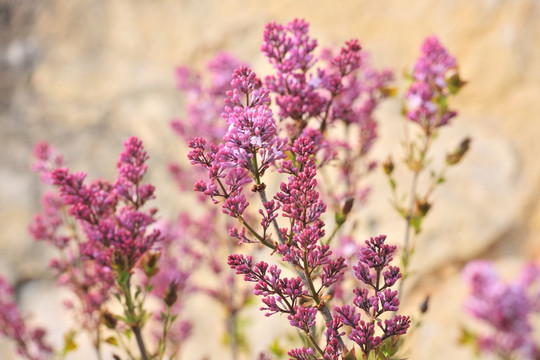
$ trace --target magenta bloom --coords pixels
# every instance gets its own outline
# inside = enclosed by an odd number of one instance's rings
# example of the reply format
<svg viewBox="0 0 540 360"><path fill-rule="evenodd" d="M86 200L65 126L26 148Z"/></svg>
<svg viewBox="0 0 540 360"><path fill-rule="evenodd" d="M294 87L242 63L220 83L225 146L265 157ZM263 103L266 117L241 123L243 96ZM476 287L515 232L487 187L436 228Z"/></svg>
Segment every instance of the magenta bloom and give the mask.
<svg viewBox="0 0 540 360"><path fill-rule="evenodd" d="M395 246L385 244L386 236L382 235L377 237L366 240L358 255L358 263L353 268L355 276L366 286L354 289L353 307L349 305L334 308L336 318L342 326L347 326L351 328L350 339L360 346L363 353L367 355L389 337L402 335L406 333L410 325L410 316L393 315L391 318L383 320L379 319L384 313L391 312L395 313L399 307L398 293L390 288L402 277L399 268L389 265L393 258L393 254L396 250ZM366 320L362 320L362 313L358 313L357 309L363 312Z"/></svg>
<svg viewBox="0 0 540 360"><path fill-rule="evenodd" d="M49 344L45 341L45 337L46 333L44 329L36 327L32 328L27 325L21 315L13 298L13 288L8 284L4 278L0 277L0 334L15 341L18 354L23 357L29 360L53 359L53 350Z"/></svg>
<svg viewBox="0 0 540 360"><path fill-rule="evenodd" d="M433 36L426 39L422 45L421 50L421 55L417 60L412 73L413 81L406 94L406 115L408 119L421 125L426 132L431 132L436 128L447 124L451 118L455 117L457 113L447 108L444 98L451 94L451 90L447 83L450 76L457 74L457 64L455 58L449 54L436 37Z"/></svg>
<svg viewBox="0 0 540 360"><path fill-rule="evenodd" d="M480 336L479 341L480 348L486 352L498 353L507 356L514 354L518 355L521 359L536 359L540 354L540 349L535 340L530 319L531 315L540 313L540 269L535 265L529 265L524 268L520 277L513 282L507 283L500 279L493 264L486 261L473 261L467 265L463 271L463 277L472 290L465 303L466 310L476 318L490 325L494 329L491 333Z"/></svg>

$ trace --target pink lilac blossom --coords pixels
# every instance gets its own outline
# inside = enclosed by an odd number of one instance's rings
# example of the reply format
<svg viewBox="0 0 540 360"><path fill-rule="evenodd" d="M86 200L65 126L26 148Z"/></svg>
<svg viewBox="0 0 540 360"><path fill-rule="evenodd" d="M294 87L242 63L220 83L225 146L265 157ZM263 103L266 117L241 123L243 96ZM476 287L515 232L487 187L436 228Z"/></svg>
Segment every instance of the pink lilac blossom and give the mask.
<svg viewBox="0 0 540 360"><path fill-rule="evenodd" d="M271 111L268 106L270 101L267 90L262 87L262 83L248 67L240 67L234 72L231 84L232 90L227 91L226 105L222 116L227 122L229 127L223 138L223 142L218 145L211 144L208 148L206 139L198 138L190 141L189 145L191 149L188 156L192 164L201 165L208 170L208 181L199 181L195 186L195 190L202 192L218 203L218 198L223 198L222 211L232 217L241 218L248 204L246 197L242 192L243 186L249 183L254 179L258 180L273 163L285 157L286 141L278 137L277 130Z"/></svg>
<svg viewBox="0 0 540 360"><path fill-rule="evenodd" d="M179 67L176 71L176 77L178 88L184 97L185 101L186 114L180 119L171 120L171 127L182 140L186 142L195 137L203 137L213 144L222 139L227 130L227 124L220 119L225 107L224 101L228 90L232 89L230 84L234 70L244 64L232 55L223 52L208 61L206 68L210 79L202 78L201 74L186 67ZM169 170L181 191L191 190L194 182L204 173L204 169L186 169L184 165L176 163L169 163ZM197 200L201 201L205 199L204 195L200 194ZM208 80L208 85L203 81Z"/></svg>
<svg viewBox="0 0 540 360"><path fill-rule="evenodd" d="M21 315L17 306L13 298L13 289L4 278L0 277L0 334L14 341L16 345L18 354L24 358L30 360L53 359L53 349L47 342L45 338L46 333L45 330L39 327L33 327L29 326Z"/></svg>
<svg viewBox="0 0 540 360"><path fill-rule="evenodd" d="M84 182L86 174L82 173L71 173L66 169L56 169L52 173L53 184L57 186L61 197L68 207L69 214L76 218L88 238L88 248L84 248L82 255L100 262L102 266L113 268L113 253L120 254L126 260L128 269L133 268L142 255L152 247L155 242L159 240L160 235L157 230L147 232L148 227L155 221L156 208L145 211L140 211L141 207L149 200L153 198L154 188L151 184L143 184L142 180L147 169L145 162L148 158L142 146L142 142L136 138L132 137L126 141L124 150L121 154L117 164L118 175L114 184L101 180L94 181L87 185Z"/></svg>
<svg viewBox="0 0 540 360"><path fill-rule="evenodd" d="M210 76L208 85L203 84L203 80L200 74L186 67L179 67L176 71L176 76L178 89L185 95L187 113L184 119L176 119L171 122L171 126L179 136L186 141L196 136L203 136L211 142L215 142L221 140L226 131L226 125L220 120L220 116L224 109L224 101L227 91L232 90L231 86L232 74L234 70L243 65L243 63L230 54L224 52L217 55L208 62L206 67Z"/></svg>
<svg viewBox="0 0 540 360"><path fill-rule="evenodd" d="M38 142L34 147L34 153L35 161L32 168L34 172L38 172L43 183L50 184L52 180L50 178L50 170L63 166L63 159L62 155L58 153L56 149L45 142Z"/></svg>
<svg viewBox="0 0 540 360"><path fill-rule="evenodd" d="M396 250L395 246L385 244L386 236L381 235L367 240L358 254L358 263L353 268L355 275L366 287L354 289L353 307L349 305L338 306L334 307L335 318L343 325L351 328L349 338L358 345L366 356L374 349L380 346L383 341L388 338L405 334L410 326L410 320L409 316L393 315L390 319L380 320L381 315L388 312L395 313L399 307L399 302L396 291L390 289L401 277L399 268L389 265L393 258L393 254ZM363 321L361 314L356 312L361 309L367 318ZM377 335L377 328L382 333ZM336 330L340 327L336 325Z"/></svg>
<svg viewBox="0 0 540 360"><path fill-rule="evenodd" d="M368 53L362 51L357 39L350 40L336 53L329 50L323 50L318 58L315 54L317 42L309 37L309 24L303 20L296 19L286 25L271 23L266 26L263 42L262 50L276 70L276 74L266 77L265 85L275 96L275 100L283 126L287 131L291 143L299 136L308 132L310 137L315 137L315 131L319 133L316 142L320 159L319 168L331 162L337 165L338 183L344 184L327 196L333 200L330 205L337 209L339 203L347 198L355 198L357 205L362 203L368 190L358 186L358 179L368 174L374 167L374 162L365 160L377 137L377 125L373 113L382 100L389 96L388 84L393 80L393 73L387 70L381 71L376 70L371 66ZM329 129L334 127L340 122L346 127L347 139L340 139L328 135Z"/></svg>
<svg viewBox="0 0 540 360"><path fill-rule="evenodd" d="M515 281L507 283L500 279L495 267L491 262L478 260L468 264L463 271L463 277L470 287L471 292L465 303L466 310L476 318L490 325L492 329L491 333L481 335L478 340L481 350L487 353L494 353L506 356L517 355L522 359L536 359L540 354L540 347L536 344L531 321L531 315L540 313L540 270L536 265L530 264L525 267L520 275Z"/></svg>
<svg viewBox="0 0 540 360"><path fill-rule="evenodd" d="M62 254L60 258L52 260L51 266L58 275L58 283L68 287L80 300L83 327L90 330L98 328L104 304L108 300L115 285L115 266L125 266L127 270L131 270L139 260L160 238L159 232L148 228L154 223L156 210L152 209L145 211L141 209L146 202L153 198L154 187L150 184L145 184L141 181L147 170L145 163L148 157L142 146L142 141L131 137L126 143L117 163L118 175L114 184L104 180L98 180L85 184L85 173L71 173L65 168L58 168L39 166L48 160L39 154L36 167L57 189L57 193L46 193L43 199L44 214L36 216L29 229L35 239L49 242L58 248ZM53 149L46 152L40 150L40 154L54 154ZM38 145L39 150L46 147Z"/></svg>
<svg viewBox="0 0 540 360"><path fill-rule="evenodd" d="M80 256L85 253L97 254L101 251L100 246L79 238L77 225L67 216L67 205L63 197L55 191L48 191L42 197L43 213L35 216L29 227L29 231L36 241L44 241L56 247L62 255L50 261L50 266L58 276L58 285L68 287L79 299L78 305L82 318L80 319L82 327L88 330L93 330L98 326L102 307L109 297L114 282L112 269L102 265L103 256L97 256L93 259L84 260ZM42 181L48 184L52 184L54 180L53 174L56 170L56 166L62 166L61 157L54 148L44 143L38 143L35 148L36 160L34 169L39 172ZM71 302L67 302L68 307L76 306Z"/></svg>
<svg viewBox="0 0 540 360"><path fill-rule="evenodd" d="M417 123L423 128L426 133L430 133L436 128L447 124L451 119L457 115L455 111L449 110L442 99L451 93L447 81L448 77L457 73L457 64L455 58L449 54L436 37L433 36L426 39L422 45L421 50L421 55L417 60L412 73L413 82L410 86L406 94L406 117L410 120Z"/></svg>
<svg viewBox="0 0 540 360"><path fill-rule="evenodd" d="M367 243L368 250L362 250L356 270L360 280L373 287L368 291L355 290L354 305L368 314L370 320L343 319L345 308L338 308L334 319L325 303L331 288L344 275L345 259L333 257L329 245L322 240L325 235L323 216L327 205L322 201L318 190L316 157L319 152L324 154L322 164L332 160L336 153L326 138L327 129L339 115L348 127L361 122L368 124L359 132L364 144L358 150L361 157L368 153L375 135L375 127L371 122L371 114L378 100L386 95L382 88L391 78L390 73L364 73L373 80L373 85L361 86L356 73L363 63L357 40L350 40L342 50L329 61L328 67L313 74L308 72L318 62L313 53L317 42L309 38L307 21L296 20L285 26L273 23L267 24L262 49L277 71L277 75L265 78L265 87L249 68L241 67L235 70L225 102L223 117L229 126L221 144L208 143L204 138L195 138L188 143L191 149L188 157L192 164L201 166L208 171L208 180L201 180L195 184L195 190L211 197L215 203L222 201L222 212L239 219L243 227L231 229L230 234L241 243L254 241L247 236L246 229L258 241L274 250L284 262L292 266L296 275L290 278L282 276L280 267L262 261L255 264L252 257L238 254L229 256L229 266L244 277L245 281L255 283L254 295L263 296L261 309L269 316L278 313L286 314L291 325L300 329L309 337L319 311L326 322L326 345L323 352L312 340L313 348L294 349L288 354L296 359L315 359L314 350L329 359L338 359L347 349L341 337L346 334L340 330L346 322L351 328L351 340L356 341L367 355L387 338L404 334L409 326L409 318L396 315L388 321L377 320L382 313L396 311L399 305L396 292L389 289L400 277L399 269L388 265L396 248L385 245L383 235ZM262 235L251 227L243 216L249 206L242 187L254 179L256 183L251 190L260 193L263 206L260 210ZM289 157L282 162L278 171L289 178L281 183L279 192L268 202L264 185L261 179L268 167L285 158L286 150ZM269 90L275 93L281 119L291 118L294 124L288 141L279 138L270 108ZM339 107L354 107L363 120L357 118ZM289 226L281 229L278 221L288 222ZM314 119L317 127L308 126L309 119ZM355 101L361 96L365 102L360 105ZM382 334L375 336L375 325ZM381 257L385 260L380 264L375 261ZM274 233L269 233L272 225Z"/></svg>
<svg viewBox="0 0 540 360"><path fill-rule="evenodd" d="M295 156L295 164L290 159L283 162L280 172L288 174L289 178L287 183L281 182L280 191L275 195L275 199L280 205L283 217L291 219L291 226L289 231L284 233L284 237L289 240L278 246L277 251L282 256L282 260L308 272L322 266L322 285L318 292L323 292L343 275L344 259L340 258L336 260L331 259L331 252L328 244L321 245L320 241L324 236L324 222L319 218L326 210L326 205L320 198L317 190L316 169L314 157L316 146L309 138L302 135L293 144L291 151Z"/></svg>

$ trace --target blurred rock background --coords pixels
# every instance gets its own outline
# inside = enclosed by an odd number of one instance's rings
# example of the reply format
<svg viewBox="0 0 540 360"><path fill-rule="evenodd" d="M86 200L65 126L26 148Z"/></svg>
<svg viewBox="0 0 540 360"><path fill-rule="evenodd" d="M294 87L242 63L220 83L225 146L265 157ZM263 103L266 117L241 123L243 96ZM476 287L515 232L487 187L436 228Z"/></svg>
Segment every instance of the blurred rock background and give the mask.
<svg viewBox="0 0 540 360"><path fill-rule="evenodd" d="M434 212L428 216L413 262L416 277L409 284L410 299L406 305L412 312L427 294L431 294L430 311L412 337L406 355L412 359L472 359L471 351L457 346L460 325L470 322L462 313L462 302L466 292L460 278L461 267L472 258L494 259L506 277L516 273L525 261L540 261L540 140L540 3L536 0L463 0L373 1L365 0L331 1L145 0L0 0L0 273L16 284L17 296L25 312L34 313L33 320L52 328L51 339L59 345L70 318L61 307L62 295L53 288L54 281L46 271L48 250L32 241L26 230L33 214L40 210L39 197L44 188L31 169L33 143L44 139L59 148L72 169L87 171L92 178L114 176L116 160L125 139L134 134L142 139L150 155L150 179L157 184L157 200L162 216L172 218L184 204L167 172L167 162L185 159L185 149L169 128L170 119L183 115L182 100L175 88L174 68L182 63L202 70L206 61L223 49L252 64L258 75L270 71L260 50L264 25L271 20L284 23L300 16L309 21L320 46L339 46L351 38L358 38L377 66L396 70L399 86L405 86L398 75L415 61L421 40L434 33L458 60L463 78L470 82L453 102L460 114L450 127L441 132L438 151L450 151L466 134L473 138L472 149L462 164L449 172L448 181L436 191ZM188 359L227 359L220 348L220 333L215 324L223 316L209 304L201 302L190 311L200 318L184 354ZM390 208L387 184L380 173L369 179L375 183L369 207L363 210L368 225L358 238L385 233L394 239L402 239L403 224ZM399 99L391 99L379 111L381 139L373 152L379 161L391 153L398 159L402 126ZM254 350L265 348L287 323L285 318L266 319L256 311L250 331ZM12 359L11 346L0 342L0 359ZM73 355L74 360L90 358L82 350Z"/></svg>

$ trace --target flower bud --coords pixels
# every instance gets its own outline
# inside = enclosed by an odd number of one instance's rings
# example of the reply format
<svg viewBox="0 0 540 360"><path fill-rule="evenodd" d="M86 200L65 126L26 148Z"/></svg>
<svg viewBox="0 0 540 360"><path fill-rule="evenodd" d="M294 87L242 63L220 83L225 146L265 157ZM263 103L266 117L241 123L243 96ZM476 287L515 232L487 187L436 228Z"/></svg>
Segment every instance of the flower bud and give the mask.
<svg viewBox="0 0 540 360"><path fill-rule="evenodd" d="M391 157L389 156L385 162L383 164L383 169L384 171L388 176L389 174L390 176L394 169L394 165Z"/></svg>
<svg viewBox="0 0 540 360"><path fill-rule="evenodd" d="M160 252L149 252L145 254L145 255L141 260L141 266L145 274L148 278L150 278L157 274L159 270L159 268L157 265L159 259L161 254Z"/></svg>
<svg viewBox="0 0 540 360"><path fill-rule="evenodd" d="M172 281L168 286L165 292L164 297L164 301L168 307L170 307L176 302L178 297L177 293L178 287L176 282Z"/></svg>
<svg viewBox="0 0 540 360"><path fill-rule="evenodd" d="M344 199L343 204L340 209L336 212L335 217L336 224L341 225L346 221L348 215L352 209L354 202L354 198L352 197L348 197Z"/></svg>
<svg viewBox="0 0 540 360"><path fill-rule="evenodd" d="M431 207L431 204L426 200L422 200L416 199L415 203L417 211L421 216L425 216L427 214Z"/></svg>
<svg viewBox="0 0 540 360"><path fill-rule="evenodd" d="M108 328L111 329L115 329L117 324L117 320L114 316L114 315L107 311L105 311L101 316L102 323Z"/></svg>
<svg viewBox="0 0 540 360"><path fill-rule="evenodd" d="M354 198L352 197L348 197L347 199L346 197L342 210L343 214L346 216L349 214L353 206L354 202Z"/></svg>
<svg viewBox="0 0 540 360"><path fill-rule="evenodd" d="M458 72L456 71L449 71L446 75L446 83L448 87L449 92L454 95L459 92L460 89L467 84L467 81L463 81L460 77Z"/></svg>
<svg viewBox="0 0 540 360"><path fill-rule="evenodd" d="M125 270L128 270L128 260L126 256L121 250L117 249L116 249L113 254L112 260L112 264L115 269L119 272L121 272Z"/></svg>
<svg viewBox="0 0 540 360"><path fill-rule="evenodd" d="M429 307L429 303L430 297L431 296L427 295L422 303L421 302L420 308L420 312L423 314L427 312Z"/></svg>
<svg viewBox="0 0 540 360"><path fill-rule="evenodd" d="M458 147L455 149L453 153L447 154L446 159L447 164L450 165L454 165L460 162L463 157L467 152L469 149L471 140L468 136L466 138L462 140Z"/></svg>

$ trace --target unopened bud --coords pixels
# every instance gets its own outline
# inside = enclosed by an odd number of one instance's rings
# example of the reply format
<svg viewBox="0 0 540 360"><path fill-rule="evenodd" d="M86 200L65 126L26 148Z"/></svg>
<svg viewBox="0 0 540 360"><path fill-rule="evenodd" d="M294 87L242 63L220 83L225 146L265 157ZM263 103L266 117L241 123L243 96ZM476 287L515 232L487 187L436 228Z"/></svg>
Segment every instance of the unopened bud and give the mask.
<svg viewBox="0 0 540 360"><path fill-rule="evenodd" d="M352 197L348 197L342 202L343 204L340 209L336 212L335 217L335 221L338 226L342 225L346 220L348 215L352 209L354 202L354 198Z"/></svg>
<svg viewBox="0 0 540 360"><path fill-rule="evenodd" d="M446 161L449 165L454 165L460 162L463 157L468 151L470 147L471 138L467 137L463 139L453 153L447 154Z"/></svg>
<svg viewBox="0 0 540 360"><path fill-rule="evenodd" d="M384 172L388 175L391 175L394 169L394 165L391 157L389 156L385 162L383 164L383 168Z"/></svg>
<svg viewBox="0 0 540 360"><path fill-rule="evenodd" d="M251 189L252 192L259 192L259 193L265 190L266 186L264 183L260 183L262 184L254 184Z"/></svg>
<svg viewBox="0 0 540 360"><path fill-rule="evenodd" d="M164 301L168 307L170 307L176 302L178 297L177 293L178 287L176 282L172 281L168 286L164 295Z"/></svg>
<svg viewBox="0 0 540 360"><path fill-rule="evenodd" d="M462 80L459 75L460 74L456 71L452 71L454 72L449 72L446 76L446 81L448 88L451 94L455 94L459 92L459 90L467 84L467 82Z"/></svg>
<svg viewBox="0 0 540 360"><path fill-rule="evenodd" d="M115 329L117 324L117 320L114 316L114 315L107 311L105 311L101 316L102 321L105 326L110 329Z"/></svg>
<svg viewBox="0 0 540 360"><path fill-rule="evenodd" d="M345 217L347 217L347 216L350 212L351 211L354 204L354 198L352 197L347 197L344 202L342 209L342 212Z"/></svg>
<svg viewBox="0 0 540 360"><path fill-rule="evenodd" d="M427 214L431 207L431 204L427 201L422 201L418 199L417 199L415 203L417 211L421 216L425 216Z"/></svg>
<svg viewBox="0 0 540 360"><path fill-rule="evenodd" d="M113 266L117 271L121 271L129 269L128 268L128 260L124 253L122 251L117 249L118 250L115 250L113 254L112 261Z"/></svg>
<svg viewBox="0 0 540 360"><path fill-rule="evenodd" d="M429 303L430 297L431 296L427 295L422 303L421 302L420 308L420 312L423 314L427 312L429 307Z"/></svg>
<svg viewBox="0 0 540 360"><path fill-rule="evenodd" d="M161 254L160 252L147 252L141 261L141 266L145 274L148 278L152 277L158 273L159 269L157 265L159 259Z"/></svg>

